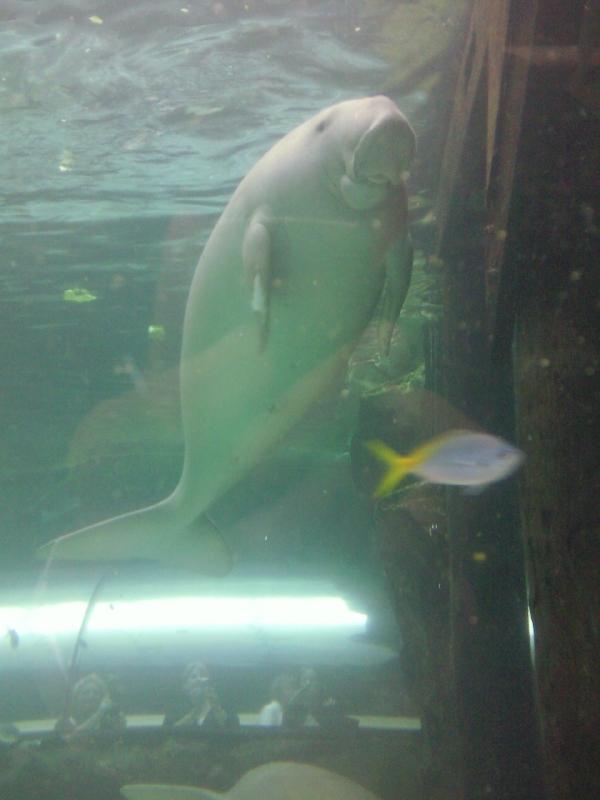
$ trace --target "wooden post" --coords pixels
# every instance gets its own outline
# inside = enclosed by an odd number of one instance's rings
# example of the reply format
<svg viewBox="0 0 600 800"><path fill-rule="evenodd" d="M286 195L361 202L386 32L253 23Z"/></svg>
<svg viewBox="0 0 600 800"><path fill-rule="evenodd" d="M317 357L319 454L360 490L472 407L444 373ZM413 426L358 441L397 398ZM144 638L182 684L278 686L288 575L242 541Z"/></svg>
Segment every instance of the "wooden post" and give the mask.
<svg viewBox="0 0 600 800"><path fill-rule="evenodd" d="M528 62L507 57L513 47L531 46L538 4L503 0L481 0L474 4L441 176L437 208L439 256L446 263L441 388L446 398L481 426L514 439L511 349L498 346L498 330L503 343L510 339L514 317L509 308L500 304L506 245L511 243L507 230L521 131L521 115L526 96ZM527 800L544 796L539 760L528 634L523 549L514 481L489 488L481 497L468 498L452 489L448 493L451 648L462 752L462 796L466 798L500 797Z"/></svg>
<svg viewBox="0 0 600 800"><path fill-rule="evenodd" d="M592 59L598 61L600 37L596 36L596 50L587 48L590 68L584 69L585 49L581 58L539 59L532 76L523 128L520 176L514 205L522 211L515 220L518 248L515 252L516 357L515 362L519 435L529 459L521 481L521 504L526 546L530 605L535 635L535 662L546 776L551 800L591 800L600 796L600 289L600 85ZM587 25L600 28L599 3L577 18L575 8L566 5L561 20L544 20L556 37L580 19L582 41L588 40Z"/></svg>
<svg viewBox="0 0 600 800"><path fill-rule="evenodd" d="M440 255L446 262L445 329L442 357L445 396L494 432L510 434L514 399L518 440L528 457L520 479L520 519L508 483L472 501L450 493L450 584L457 693L461 723L465 796L539 797L543 791L541 776L551 800L589 800L600 796L600 421L600 77L600 3L511 2L502 60L491 58L499 38L481 29L485 21L503 19L494 0L476 2L441 179L438 209ZM523 560L527 577L529 605L535 633L534 674L538 714L534 720L524 637ZM496 113L493 98L499 69L503 80ZM536 739L542 742L543 769L536 769Z"/></svg>

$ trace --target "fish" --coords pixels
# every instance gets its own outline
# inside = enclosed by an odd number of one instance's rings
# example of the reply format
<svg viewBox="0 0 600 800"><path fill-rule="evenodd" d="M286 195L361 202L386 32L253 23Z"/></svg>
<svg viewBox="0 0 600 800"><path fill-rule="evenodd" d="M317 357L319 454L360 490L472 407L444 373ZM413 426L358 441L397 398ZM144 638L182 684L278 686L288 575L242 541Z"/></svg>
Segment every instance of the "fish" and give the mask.
<svg viewBox="0 0 600 800"><path fill-rule="evenodd" d="M349 779L323 768L305 764L284 761L266 763L249 771L227 792L219 792L196 787L153 784L130 784L121 787L121 794L128 800L380 800L375 794Z"/></svg>
<svg viewBox="0 0 600 800"><path fill-rule="evenodd" d="M491 434L469 430L453 429L433 438L416 448L404 457L380 440L372 440L364 444L368 450L388 468L374 491L374 498L381 498L393 492L404 478L411 473L430 483L448 485L483 488L512 474L524 461L524 453L512 444Z"/></svg>

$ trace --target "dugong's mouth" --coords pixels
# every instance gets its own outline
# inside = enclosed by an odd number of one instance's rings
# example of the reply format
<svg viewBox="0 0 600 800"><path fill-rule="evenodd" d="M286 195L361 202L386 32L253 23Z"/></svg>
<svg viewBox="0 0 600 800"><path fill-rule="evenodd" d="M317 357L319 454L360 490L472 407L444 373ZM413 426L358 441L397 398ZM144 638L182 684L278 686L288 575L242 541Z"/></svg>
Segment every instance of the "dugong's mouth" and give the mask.
<svg viewBox="0 0 600 800"><path fill-rule="evenodd" d="M351 208L355 210L367 210L375 207L382 203L386 198L392 186L386 178L370 178L367 180L358 180L351 177L347 174L343 174L339 181L339 191L344 202Z"/></svg>
<svg viewBox="0 0 600 800"><path fill-rule="evenodd" d="M344 152L344 172L339 183L339 188L345 203L358 210L370 209L383 202L392 192L403 184L405 175L414 157L416 142L414 132L407 121L398 110L394 113L385 104L373 117L366 129L352 147ZM382 98L376 99L376 103L382 104Z"/></svg>

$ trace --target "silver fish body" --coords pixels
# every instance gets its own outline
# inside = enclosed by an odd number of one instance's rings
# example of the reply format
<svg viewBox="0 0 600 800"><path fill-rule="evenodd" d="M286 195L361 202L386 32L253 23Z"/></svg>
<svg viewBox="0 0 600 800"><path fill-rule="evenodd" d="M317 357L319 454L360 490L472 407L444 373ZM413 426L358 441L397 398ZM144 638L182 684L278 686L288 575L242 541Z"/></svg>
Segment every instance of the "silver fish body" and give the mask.
<svg viewBox="0 0 600 800"><path fill-rule="evenodd" d="M429 457L425 458L412 472L432 483L465 486L480 486L489 484L505 478L517 469L525 458L523 452L503 439L490 434L468 431L456 431L441 439Z"/></svg>

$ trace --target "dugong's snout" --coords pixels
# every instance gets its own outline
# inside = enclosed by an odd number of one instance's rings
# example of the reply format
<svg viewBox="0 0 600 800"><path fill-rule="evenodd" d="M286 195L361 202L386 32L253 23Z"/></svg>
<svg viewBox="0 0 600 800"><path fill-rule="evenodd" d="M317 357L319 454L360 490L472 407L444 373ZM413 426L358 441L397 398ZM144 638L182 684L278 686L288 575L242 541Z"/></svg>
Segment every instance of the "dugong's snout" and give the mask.
<svg viewBox="0 0 600 800"><path fill-rule="evenodd" d="M351 180L355 181L398 186L402 184L404 176L414 159L416 148L416 136L409 122L392 100L384 96L377 96L369 98L365 98L357 107L354 117L358 138L354 141L352 149L346 152L346 173Z"/></svg>
<svg viewBox="0 0 600 800"><path fill-rule="evenodd" d="M351 208L359 211L373 209L385 201L391 189L402 185L415 154L416 148L416 137L407 119L392 100L384 96L375 96L340 104L337 108L339 124L344 136L337 136L343 143L342 152L344 168L338 186L343 202Z"/></svg>
<svg viewBox="0 0 600 800"><path fill-rule="evenodd" d="M404 174L409 169L414 157L416 148L416 137L410 125L404 116L398 111L378 120L364 133L354 151L349 166L350 177L358 181L366 181L372 183L386 183L397 187L402 183Z"/></svg>

